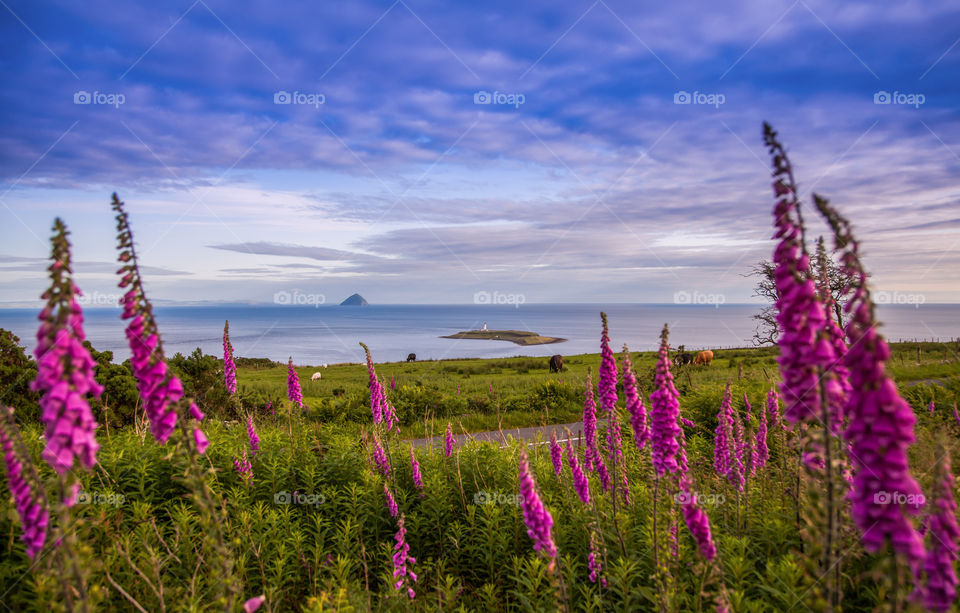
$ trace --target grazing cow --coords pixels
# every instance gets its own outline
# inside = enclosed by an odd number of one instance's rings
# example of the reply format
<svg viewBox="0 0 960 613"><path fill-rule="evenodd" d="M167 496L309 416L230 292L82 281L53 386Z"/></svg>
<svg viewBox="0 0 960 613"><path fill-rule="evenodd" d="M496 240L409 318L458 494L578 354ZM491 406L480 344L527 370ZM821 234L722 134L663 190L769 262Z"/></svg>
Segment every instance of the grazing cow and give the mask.
<svg viewBox="0 0 960 613"><path fill-rule="evenodd" d="M674 359L674 365L679 367L685 365L690 364L694 361L694 357L692 354L684 352L677 355Z"/></svg>
<svg viewBox="0 0 960 613"><path fill-rule="evenodd" d="M563 360L562 355L552 355L549 361L549 365L550 371L554 373L558 373L562 371L563 365Z"/></svg>
<svg viewBox="0 0 960 613"><path fill-rule="evenodd" d="M714 355L713 351L709 350L699 352L694 360L694 365L701 365L701 364L709 366L713 359Z"/></svg>
<svg viewBox="0 0 960 613"><path fill-rule="evenodd" d="M322 373L318 371L318 372L313 373L311 377L311 381L316 381L321 379L322 375Z"/></svg>
<svg viewBox="0 0 960 613"><path fill-rule="evenodd" d="M409 353L406 360L407 362L416 361L416 354L414 353Z"/></svg>

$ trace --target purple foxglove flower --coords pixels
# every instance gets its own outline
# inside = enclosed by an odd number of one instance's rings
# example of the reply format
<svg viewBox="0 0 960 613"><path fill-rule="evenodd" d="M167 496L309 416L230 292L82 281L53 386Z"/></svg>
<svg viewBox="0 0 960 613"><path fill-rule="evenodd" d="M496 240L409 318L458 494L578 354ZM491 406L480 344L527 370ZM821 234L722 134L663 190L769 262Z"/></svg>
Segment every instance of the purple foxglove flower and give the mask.
<svg viewBox="0 0 960 613"><path fill-rule="evenodd" d="M195 445L199 454L203 455L209 446L209 441L203 432L203 431L196 427L193 431L193 436Z"/></svg>
<svg viewBox="0 0 960 613"><path fill-rule="evenodd" d="M255 457L255 456L259 450L260 439L255 430L254 426L253 415L251 414L248 418L247 427L249 443L251 451L251 458Z"/></svg>
<svg viewBox="0 0 960 613"><path fill-rule="evenodd" d="M229 339L229 326L228 321L225 324L223 338L224 364L224 368L225 386L229 394L232 395L236 393L237 386L236 373L236 366L233 357L233 348Z"/></svg>
<svg viewBox="0 0 960 613"><path fill-rule="evenodd" d="M550 436L550 441L549 445L550 449L551 460L553 464L554 471L557 476L560 476L562 472L562 449L557 440L555 431L551 431Z"/></svg>
<svg viewBox="0 0 960 613"><path fill-rule="evenodd" d="M960 542L960 528L957 523L957 507L954 497L954 479L950 466L950 454L942 446L938 453L942 459L939 463L933 491L932 507L928 516L928 530L932 536L929 541L930 545L923 562L923 569L926 575L926 581L922 589L923 600L925 608L930 611L945 612L950 610L957 598L957 576L953 565L958 556L958 542Z"/></svg>
<svg viewBox="0 0 960 613"><path fill-rule="evenodd" d="M375 435L374 438L374 446L373 455L375 464L384 477L389 477L391 468L390 462L381 445L379 437Z"/></svg>
<svg viewBox="0 0 960 613"><path fill-rule="evenodd" d="M395 390L396 386L396 381L394 377L392 376L391 375L390 384L390 388L391 390Z"/></svg>
<svg viewBox="0 0 960 613"><path fill-rule="evenodd" d="M770 424L775 427L779 420L779 396L775 387L771 387L767 396L767 406ZM785 424L781 423L781 427Z"/></svg>
<svg viewBox="0 0 960 613"><path fill-rule="evenodd" d="M585 466L588 471L595 470L595 466L599 455L597 448L597 439L596 426L597 422L596 411L596 405L594 401L592 378L588 370L585 388L585 395L583 415L585 446Z"/></svg>
<svg viewBox="0 0 960 613"><path fill-rule="evenodd" d="M447 428L445 434L445 445L444 450L445 456L449 458L452 454L455 442L455 440L452 433L451 424L448 422Z"/></svg>
<svg viewBox="0 0 960 613"><path fill-rule="evenodd" d="M935 411L935 404L933 400L931 400L928 406L928 410L932 415Z"/></svg>
<svg viewBox="0 0 960 613"><path fill-rule="evenodd" d="M393 577L397 580L394 585L394 589L399 591L405 586L407 586L407 594L411 599L415 598L415 592L409 584L417 582L417 575L413 572L411 567L416 563L416 559L409 555L409 546L405 540L406 531L405 528L405 516L400 516L398 523L398 531L395 536L396 543L394 547L394 553L393 558L394 568Z"/></svg>
<svg viewBox="0 0 960 613"><path fill-rule="evenodd" d="M244 613L255 613L262 605L265 600L265 596L261 595L256 597L248 599L243 605Z"/></svg>
<svg viewBox="0 0 960 613"><path fill-rule="evenodd" d="M15 508L19 517L22 531L21 540L25 543L27 556L32 560L42 549L46 539L49 514L44 503L42 487L38 487L37 476L28 461L28 473L32 473L32 479L28 480L24 474L24 466L21 462L14 444L14 439L22 447L19 432L12 418L12 409L0 406L3 415L0 415L0 451L3 455L8 488L13 496Z"/></svg>
<svg viewBox="0 0 960 613"><path fill-rule="evenodd" d="M576 455L573 451L568 440L566 444L566 454L568 466L570 467L574 485L576 491L583 504L588 505L590 502L589 483L588 479L579 466Z"/></svg>
<svg viewBox="0 0 960 613"><path fill-rule="evenodd" d="M841 254L840 261L844 272L853 278L848 289L850 296L844 308L851 315L845 328L849 349L844 360L850 374L851 389L845 408L847 425L844 436L850 444L850 458L854 473L854 481L848 497L851 502L850 514L861 533L863 546L869 552L879 551L888 543L916 569L924 558L922 539L906 515L918 513L923 499L920 488L910 473L908 448L914 441L915 414L899 394L895 382L885 373L885 364L890 358L889 346L878 332L878 323L867 283L867 273L859 257L859 244L852 234L849 223L824 199L814 194L815 204L834 232L836 248ZM891 493L897 498L891 502Z"/></svg>
<svg viewBox="0 0 960 613"><path fill-rule="evenodd" d="M420 469L420 465L417 459L412 446L409 449L412 472L412 476L415 488L422 492L424 489L424 485Z"/></svg>
<svg viewBox="0 0 960 613"><path fill-rule="evenodd" d="M680 484L681 493L678 497L681 503L684 520L699 548L701 555L708 561L712 561L716 554L716 548L712 538L709 520L706 514L697 504L696 495L692 490L690 479L684 476Z"/></svg>
<svg viewBox="0 0 960 613"><path fill-rule="evenodd" d="M189 411L191 416L198 421L203 421L205 415L198 407L194 402L190 402Z"/></svg>
<svg viewBox="0 0 960 613"><path fill-rule="evenodd" d="M50 288L41 296L48 301L38 317L41 321L37 334L37 346L34 353L37 361L37 375L30 385L31 389L40 393L41 420L45 426L44 437L47 443L41 457L60 475L64 475L74 467L75 461L88 470L97 463L96 455L99 447L95 437L96 423L86 398L89 393L98 399L103 389L94 379L95 362L83 344L85 340L82 309L76 299L80 293L73 283L72 276L70 248L67 229L58 217L54 225L55 234L51 239L53 264L49 267L51 283Z"/></svg>
<svg viewBox="0 0 960 613"><path fill-rule="evenodd" d="M112 206L117 215L119 260L123 264L118 272L122 277L119 284L121 288L128 288L122 300L123 310L121 318L129 321L125 333L131 353L131 364L146 416L150 423L150 430L155 439L163 445L172 434L179 418L178 407L183 395L183 386L178 377L168 371L152 307L145 295L136 257L134 252L132 231L123 204L114 194Z"/></svg>
<svg viewBox="0 0 960 613"><path fill-rule="evenodd" d="M638 450L642 450L650 436L647 426L647 416L642 399L638 392L635 376L629 354L628 346L624 345L623 349L622 366L627 412L631 415L631 423L634 435L634 440Z"/></svg>
<svg viewBox="0 0 960 613"><path fill-rule="evenodd" d="M529 469L527 456L525 451L520 454L519 467L519 485L523 517L528 533L534 544L534 550L540 552L551 559L551 566L557 555L557 550L551 535L553 521L549 512L543 505L538 494L535 481Z"/></svg>
<svg viewBox="0 0 960 613"><path fill-rule="evenodd" d="M615 359L610 346L607 317L605 313L601 312L602 325L601 346L601 362L598 375L598 387L601 409L606 416L615 409L618 399L616 390L618 373Z"/></svg>
<svg viewBox="0 0 960 613"><path fill-rule="evenodd" d="M682 417L681 416L680 421L680 422L683 427L694 428L696 427L696 425L692 420Z"/></svg>
<svg viewBox="0 0 960 613"><path fill-rule="evenodd" d="M776 303L780 353L778 360L782 377L781 389L784 399L784 418L791 423L819 423L822 417L820 401L820 378L836 361L834 347L821 333L826 324L826 314L810 270L810 261L804 241L804 229L800 220L800 205L790 163L774 132L767 126L765 130L765 141L773 158L775 180L773 186L777 200L773 213L776 230L775 238L779 240L774 252L774 280L778 297Z"/></svg>
<svg viewBox="0 0 960 613"><path fill-rule="evenodd" d="M625 459L622 450L622 438L620 426L615 410L609 413L609 424L607 432L607 440L610 463L614 470L615 474L619 474L621 481L621 491L625 504L629 504L629 485Z"/></svg>
<svg viewBox="0 0 960 613"><path fill-rule="evenodd" d="M831 433L839 437L844 429L844 407L850 392L849 372L844 363L847 350L843 332L837 324L833 315L835 307L828 276L829 259L822 237L818 241L817 253L820 275L818 287L820 299L824 307L825 321L821 336L833 348L833 362L825 365L822 378L828 408L827 417Z"/></svg>
<svg viewBox="0 0 960 613"><path fill-rule="evenodd" d="M956 422L959 427L960 425L960 413L958 413L958 410L956 402L953 406L953 414Z"/></svg>
<svg viewBox="0 0 960 613"><path fill-rule="evenodd" d="M387 507L392 517L397 517L399 512L397 504L391 492L386 484L384 484L383 489L385 495Z"/></svg>
<svg viewBox="0 0 960 613"><path fill-rule="evenodd" d="M235 469L247 486L251 485L253 477L252 466L249 461L247 456L246 449L244 449L241 458L234 458L233 462Z"/></svg>
<svg viewBox="0 0 960 613"><path fill-rule="evenodd" d="M288 374L287 378L288 392L288 397L291 402L295 404L298 408L303 409L303 400L299 378L297 371L294 368L291 355L288 362Z"/></svg>
<svg viewBox="0 0 960 613"><path fill-rule="evenodd" d="M719 412L717 416L718 424L715 433L714 467L719 476L725 476L729 474L732 463L731 452L733 429L733 415L731 385L727 383Z"/></svg>
<svg viewBox="0 0 960 613"><path fill-rule="evenodd" d="M651 453L652 463L658 477L681 471L677 456L681 448L678 438L682 436L683 432L678 423L680 413L679 394L673 384L673 377L670 371L669 346L668 342L669 334L668 326L665 324L661 334L661 342L655 376L655 389L650 395L651 409L650 413L651 429Z"/></svg>
<svg viewBox="0 0 960 613"><path fill-rule="evenodd" d="M588 567L590 571L589 577L592 583L596 583L598 579L603 587L607 587L607 580L602 574L602 558L603 556L601 539L594 529L590 529L590 535L588 561Z"/></svg>

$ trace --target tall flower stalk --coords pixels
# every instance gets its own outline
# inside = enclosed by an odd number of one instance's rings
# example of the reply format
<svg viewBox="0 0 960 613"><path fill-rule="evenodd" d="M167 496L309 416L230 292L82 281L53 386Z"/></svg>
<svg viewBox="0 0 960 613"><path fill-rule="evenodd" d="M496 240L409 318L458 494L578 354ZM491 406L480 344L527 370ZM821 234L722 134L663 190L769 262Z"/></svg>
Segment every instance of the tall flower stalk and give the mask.
<svg viewBox="0 0 960 613"><path fill-rule="evenodd" d="M732 460L731 455L731 438L733 434L733 415L731 386L728 381L725 388L723 399L717 417L718 424L715 433L714 467L719 476L725 477L729 474Z"/></svg>
<svg viewBox="0 0 960 613"><path fill-rule="evenodd" d="M123 309L122 318L130 320L126 332L131 352L131 363L146 413L151 423L151 431L158 442L166 443L178 426L180 435L172 455L186 464L185 481L199 510L200 523L205 532L203 544L209 551L205 557L208 562L214 564L212 582L219 605L230 611L240 594L241 585L235 573L233 553L224 533L229 522L222 512L222 505L215 501L207 479L199 463L199 456L205 452L210 443L198 424L204 416L193 402L183 402L183 385L177 377L168 372L152 305L146 298L128 215L117 195L113 194L111 206L116 214L120 286L128 289L122 300Z"/></svg>
<svg viewBox="0 0 960 613"><path fill-rule="evenodd" d="M613 473L604 477L605 469L601 473L601 479L610 483L610 490L615 498L617 481L621 482L621 491L625 505L629 503L629 486L624 458L622 450L622 436L616 408L618 398L616 389L618 372L616 360L610 347L608 322L606 314L601 312L602 327L601 342L601 360L598 379L598 390L600 398L601 408L608 420L607 441L607 447L609 460L609 468Z"/></svg>
<svg viewBox="0 0 960 613"><path fill-rule="evenodd" d="M449 421L445 433L445 440L444 453L447 458L451 457L455 444L455 440L452 433L452 427Z"/></svg>
<svg viewBox="0 0 960 613"><path fill-rule="evenodd" d="M651 427L651 459L657 476L662 477L669 473L677 473L680 469L678 458L681 448L679 440L684 434L678 423L680 414L679 395L673 383L673 377L670 371L669 348L669 330L666 323L662 331L654 384L655 388L650 395L651 409L650 413Z"/></svg>
<svg viewBox="0 0 960 613"><path fill-rule="evenodd" d="M597 424L596 405L594 398L593 385L591 375L588 369L587 378L585 384L585 392L583 413L585 448L585 466L588 471L595 470L596 462L599 455L597 448L597 433L596 428Z"/></svg>
<svg viewBox="0 0 960 613"><path fill-rule="evenodd" d="M557 555L557 549L551 534L553 522L552 516L541 502L534 478L530 470L527 456L525 451L521 453L519 464L519 485L523 518L529 537L533 540L534 550L540 552L550 560L550 568L553 569Z"/></svg>
<svg viewBox="0 0 960 613"><path fill-rule="evenodd" d="M958 556L958 545L960 545L960 529L957 522L957 507L954 495L954 478L952 473L949 450L941 443L937 453L941 459L938 463L933 483L932 508L928 517L928 527L930 535L929 544L923 564L925 579L922 590L923 605L927 610L939 612L949 611L956 600L958 581L954 566Z"/></svg>
<svg viewBox="0 0 960 613"><path fill-rule="evenodd" d="M293 364L292 355L288 361L287 385L288 389L288 399L299 408L303 410L303 398L298 374Z"/></svg>
<svg viewBox="0 0 960 613"><path fill-rule="evenodd" d="M570 468L575 491L584 505L589 505L590 501L589 480L579 465L576 453L575 455L568 440L566 443L566 453L567 463Z"/></svg>
<svg viewBox="0 0 960 613"><path fill-rule="evenodd" d="M225 387L230 395L235 395L237 388L236 369L236 365L233 358L233 348L229 338L229 322L225 321L223 337L224 367L224 371Z"/></svg>
<svg viewBox="0 0 960 613"><path fill-rule="evenodd" d="M69 508L75 504L80 482L73 472L75 468L90 470L97 462L98 445L95 435L97 426L87 400L88 393L98 398L104 389L94 379L94 361L84 344L83 314L76 297L81 293L73 284L71 255L67 228L58 217L54 223L51 243L50 286L41 297L47 301L38 318L41 322L36 337L37 376L30 384L31 389L40 393L41 420L45 426L44 435L46 442L42 457L59 476L58 520L52 536L56 547L56 557L66 609L86 611L91 605L87 589L88 563L83 559L77 540L74 520ZM29 549L33 552L36 541L42 542L37 532L43 509L31 501L31 493L19 472L19 461L14 457L6 464L13 485L19 485L19 498L15 495L18 511L22 509L27 513L26 527L33 531Z"/></svg>
<svg viewBox="0 0 960 613"><path fill-rule="evenodd" d="M405 524L405 516L401 515L398 521L398 530L395 536L395 542L393 559L394 567L393 578L396 580L394 584L394 589L399 591L406 587L407 596L411 599L415 598L416 594L411 585L417 581L417 576L413 571L411 567L416 563L416 559L409 555L409 546L405 538L406 533Z"/></svg>
<svg viewBox="0 0 960 613"><path fill-rule="evenodd" d="M19 517L22 531L21 538L25 545L27 555L32 561L45 545L49 520L49 512L44 491L35 467L25 449L13 416L13 409L0 405L0 451L3 455L3 460L8 487L14 499L14 506Z"/></svg>
<svg viewBox="0 0 960 613"><path fill-rule="evenodd" d="M76 465L89 470L97 463L96 455L99 448L95 435L97 426L86 397L89 393L98 399L103 389L94 379L95 362L83 344L85 337L82 309L76 299L80 292L73 284L70 249L67 228L58 217L53 228L51 264L48 268L51 282L50 287L42 296L46 303L39 316L41 323L36 335L37 345L34 353L37 363L37 376L29 387L40 394L41 420L45 426L46 446L41 456L62 477L68 478L68 472ZM66 494L68 504L72 504L73 494ZM68 479L75 493L77 483Z"/></svg>
<svg viewBox="0 0 960 613"><path fill-rule="evenodd" d="M916 570L924 558L923 541L907 516L918 514L923 499L919 486L910 473L908 449L915 439L914 432L915 416L909 405L899 394L896 385L885 371L885 365L890 356L889 346L879 333L874 304L867 282L868 275L860 259L859 244L853 235L849 221L842 216L822 197L814 195L816 206L831 227L842 268L852 279L849 289L850 296L844 308L850 315L845 329L849 348L844 361L850 374L851 389L845 408L848 424L843 436L850 442L853 482L850 494L852 519L860 531L865 550L876 553L888 545ZM898 499L890 501L890 492L896 492Z"/></svg>
<svg viewBox="0 0 960 613"><path fill-rule="evenodd" d="M253 415L248 415L247 426L248 439L251 452L251 458L255 457L260 448L260 439L255 429Z"/></svg>
<svg viewBox="0 0 960 613"><path fill-rule="evenodd" d="M636 378L630 358L628 346L623 344L622 369L627 412L630 416L635 443L638 450L642 450L649 438L649 431L647 427L647 414L637 387Z"/></svg>
<svg viewBox="0 0 960 613"><path fill-rule="evenodd" d="M420 468L420 465L415 454L412 446L410 446L409 451L413 483L416 489L421 492L420 496L423 496L424 485Z"/></svg>
<svg viewBox="0 0 960 613"><path fill-rule="evenodd" d="M563 451L557 440L555 430L551 430L549 445L551 459L556 477L562 474L562 455Z"/></svg>

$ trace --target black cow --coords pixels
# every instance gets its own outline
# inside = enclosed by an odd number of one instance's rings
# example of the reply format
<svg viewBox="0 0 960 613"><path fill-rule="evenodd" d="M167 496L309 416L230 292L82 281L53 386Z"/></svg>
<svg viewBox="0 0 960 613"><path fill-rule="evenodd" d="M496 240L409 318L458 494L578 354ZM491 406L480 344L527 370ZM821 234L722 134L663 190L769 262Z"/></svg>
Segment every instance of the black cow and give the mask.
<svg viewBox="0 0 960 613"><path fill-rule="evenodd" d="M416 354L414 353L409 353L406 360L407 362L416 361Z"/></svg>
<svg viewBox="0 0 960 613"><path fill-rule="evenodd" d="M694 356L689 353L679 353L674 359L674 365L679 367L685 365L690 364L694 361Z"/></svg>
<svg viewBox="0 0 960 613"><path fill-rule="evenodd" d="M552 355L549 361L549 365L550 371L554 373L558 373L562 371L563 365L563 360L562 355Z"/></svg>

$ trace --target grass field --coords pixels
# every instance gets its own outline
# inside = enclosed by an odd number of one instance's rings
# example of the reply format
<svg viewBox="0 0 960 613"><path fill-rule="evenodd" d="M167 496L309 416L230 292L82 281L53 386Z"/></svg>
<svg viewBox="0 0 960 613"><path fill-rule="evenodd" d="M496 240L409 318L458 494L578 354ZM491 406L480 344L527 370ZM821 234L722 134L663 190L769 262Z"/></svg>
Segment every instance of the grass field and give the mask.
<svg viewBox="0 0 960 613"><path fill-rule="evenodd" d="M526 357L377 363L377 372L387 385L395 385L389 393L408 427L404 432L405 437L432 436L444 432L448 419L465 432L564 423L579 420L583 410L583 387L588 371L596 378L600 354L565 355L563 372L550 374L547 357ZM779 377L776 360L777 350L770 347L718 350L711 366L686 366L675 369L676 385L687 405L704 406L704 418L717 408L726 381L737 382L756 393L765 392ZM316 366L297 366L306 406L316 419L350 428L370 421L366 364L330 364L326 369ZM960 368L954 343L893 343L890 371L906 393L919 398L925 393L932 399L935 387L960 392ZM286 364L277 364L269 368L239 368L238 378L242 392L249 391L266 398L286 398ZM652 388L656 352L631 352L631 357L642 392L648 395ZM319 381L309 380L316 371L322 375ZM922 360L917 362L917 348Z"/></svg>

